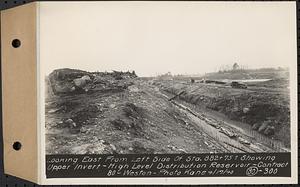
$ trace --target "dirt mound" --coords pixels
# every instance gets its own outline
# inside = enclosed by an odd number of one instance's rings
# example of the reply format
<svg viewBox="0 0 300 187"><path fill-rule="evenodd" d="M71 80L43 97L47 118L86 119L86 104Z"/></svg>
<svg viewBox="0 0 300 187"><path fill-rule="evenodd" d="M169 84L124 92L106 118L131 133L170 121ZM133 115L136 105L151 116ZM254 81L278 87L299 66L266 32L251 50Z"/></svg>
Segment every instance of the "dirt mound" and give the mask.
<svg viewBox="0 0 300 187"><path fill-rule="evenodd" d="M129 80L137 77L134 71L129 73L129 71L125 72L114 71L110 73L106 72L88 72L79 70L71 69L59 69L54 71L45 79L46 83L47 97L50 97L54 95L65 95L65 94L69 95L96 91L105 90L109 91L114 89L118 89L121 91L131 85L133 83Z"/></svg>
<svg viewBox="0 0 300 187"><path fill-rule="evenodd" d="M288 130L290 126L290 120L289 118L290 114L288 96L284 93L265 90L261 91L261 90L256 91L235 89L224 87L204 86L200 84L188 87L183 84L176 84L172 85L166 84L160 87L167 92L175 95L181 92L184 92L177 98L200 107L204 107L224 114L231 119L249 124L250 125L255 127L251 128L267 136L283 141L288 148L290 145L290 134Z"/></svg>
<svg viewBox="0 0 300 187"><path fill-rule="evenodd" d="M47 82L48 81L50 83L47 85L51 87L46 89L50 91L56 95L82 91L81 89L85 87L88 84L87 77L92 77L92 74L88 72L80 70L71 69L65 68L66 69L61 69L55 70L51 73L49 74ZM79 81L82 85L77 85L79 84ZM82 80L81 83L79 80Z"/></svg>

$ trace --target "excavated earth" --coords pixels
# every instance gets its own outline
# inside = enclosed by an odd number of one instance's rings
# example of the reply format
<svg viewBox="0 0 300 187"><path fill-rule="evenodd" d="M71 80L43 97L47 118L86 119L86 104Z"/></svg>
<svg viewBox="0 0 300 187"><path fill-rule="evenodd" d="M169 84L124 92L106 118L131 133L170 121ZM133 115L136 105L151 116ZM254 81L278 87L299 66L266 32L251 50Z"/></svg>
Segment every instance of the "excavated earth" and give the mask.
<svg viewBox="0 0 300 187"><path fill-rule="evenodd" d="M48 94L46 98L46 154L102 154L115 153L119 154L140 153L212 153L235 152L264 152L289 151L281 146L274 147L272 139L252 130L245 124L230 119L218 112L214 113L197 106L178 97L173 98L175 94L168 90L165 83L158 80L139 78L130 74L123 75L119 73L102 75L103 80L99 81L99 75L84 72L80 72L72 77L50 76L46 81L48 88ZM86 83L79 80L77 87L73 87L74 80L86 75L92 79L85 78ZM60 85L67 85L66 88Z"/></svg>

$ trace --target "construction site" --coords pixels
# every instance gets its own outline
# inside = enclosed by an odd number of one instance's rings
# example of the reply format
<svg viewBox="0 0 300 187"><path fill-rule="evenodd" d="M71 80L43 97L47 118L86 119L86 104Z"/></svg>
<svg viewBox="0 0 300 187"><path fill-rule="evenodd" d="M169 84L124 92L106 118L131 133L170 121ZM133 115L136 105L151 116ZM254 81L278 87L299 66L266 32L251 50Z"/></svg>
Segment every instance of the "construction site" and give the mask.
<svg viewBox="0 0 300 187"><path fill-rule="evenodd" d="M229 153L290 152L290 116L288 79L280 77L264 81L244 83L237 81L229 83L225 81L208 81L212 76L205 79L201 78L185 78L173 76L138 77L134 71L90 72L66 68L55 70L46 77L45 83L46 87L45 108L46 154L152 154L175 153Z"/></svg>

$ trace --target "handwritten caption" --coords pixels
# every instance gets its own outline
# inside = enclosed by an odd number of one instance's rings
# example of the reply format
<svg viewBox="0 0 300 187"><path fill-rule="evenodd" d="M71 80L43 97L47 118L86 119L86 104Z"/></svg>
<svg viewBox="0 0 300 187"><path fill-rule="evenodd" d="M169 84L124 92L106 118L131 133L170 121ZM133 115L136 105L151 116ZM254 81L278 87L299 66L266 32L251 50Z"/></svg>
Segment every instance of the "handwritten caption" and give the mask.
<svg viewBox="0 0 300 187"><path fill-rule="evenodd" d="M272 177L276 176L285 177L290 177L290 153L264 153L242 154L237 153L235 154L182 154L150 155L64 155L46 155L46 173L48 178L86 177L215 177L238 176L257 176Z"/></svg>

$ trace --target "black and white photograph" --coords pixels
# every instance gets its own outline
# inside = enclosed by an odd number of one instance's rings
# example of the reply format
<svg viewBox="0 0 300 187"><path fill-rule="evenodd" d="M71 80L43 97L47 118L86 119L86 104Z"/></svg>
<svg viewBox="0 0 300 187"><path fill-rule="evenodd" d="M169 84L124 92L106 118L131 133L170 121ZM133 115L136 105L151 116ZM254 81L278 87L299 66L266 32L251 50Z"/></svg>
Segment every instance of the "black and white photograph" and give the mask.
<svg viewBox="0 0 300 187"><path fill-rule="evenodd" d="M295 57L294 31L290 22L286 22L292 15L285 6L270 6L262 9L258 6L243 6L243 3L220 6L209 4L205 6L200 3L179 3L144 6L139 3L115 8L108 3L101 6L92 6L88 15L84 8L71 4L66 11L58 11L56 15L67 21L52 22L46 26L62 24L42 32L50 32L57 37L41 38L41 45L56 46L48 50L42 47L41 56L45 62L45 104L46 154L145 154L186 153L246 153L269 152L289 152L291 147L290 98L290 69ZM63 39L66 45L60 46L54 44ZM78 18L71 17L75 11ZM49 9L53 8L56 4L50 4ZM49 23L46 15L43 21Z"/></svg>
<svg viewBox="0 0 300 187"><path fill-rule="evenodd" d="M10 185L10 175L41 185L149 185L264 184L293 184L298 182L298 126L297 10L296 2L289 1L49 1L25 2L13 8L8 2L6 10L1 11L1 50L3 117L3 158L6 186Z"/></svg>

